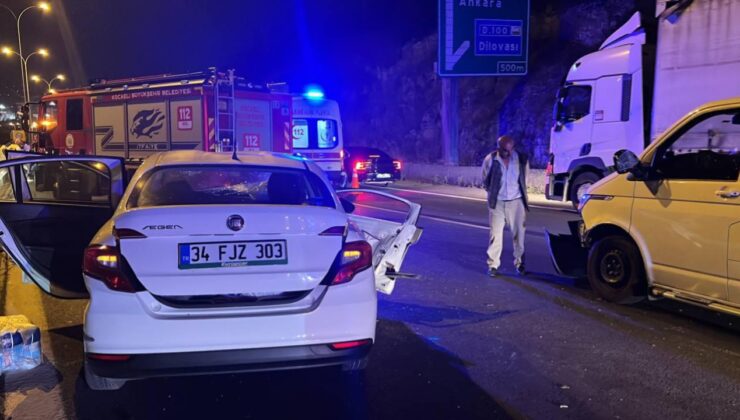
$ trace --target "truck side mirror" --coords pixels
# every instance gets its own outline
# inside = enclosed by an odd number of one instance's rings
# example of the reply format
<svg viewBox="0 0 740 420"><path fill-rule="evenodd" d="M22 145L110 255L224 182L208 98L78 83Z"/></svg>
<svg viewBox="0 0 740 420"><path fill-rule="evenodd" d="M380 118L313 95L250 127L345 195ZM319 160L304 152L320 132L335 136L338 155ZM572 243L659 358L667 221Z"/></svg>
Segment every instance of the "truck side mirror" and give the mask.
<svg viewBox="0 0 740 420"><path fill-rule="evenodd" d="M614 157L613 157L615 169L619 174L625 174L623 173L633 172L639 167L640 163L639 158L632 152L630 150L622 149L615 153Z"/></svg>

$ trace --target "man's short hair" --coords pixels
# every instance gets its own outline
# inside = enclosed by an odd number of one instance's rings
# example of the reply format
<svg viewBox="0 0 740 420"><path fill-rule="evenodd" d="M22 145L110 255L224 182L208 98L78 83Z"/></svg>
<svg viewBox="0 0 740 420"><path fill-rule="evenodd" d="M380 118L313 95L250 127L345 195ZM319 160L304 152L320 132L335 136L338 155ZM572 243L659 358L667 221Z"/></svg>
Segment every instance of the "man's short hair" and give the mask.
<svg viewBox="0 0 740 420"><path fill-rule="evenodd" d="M502 135L497 139L497 143L499 146L505 143L510 143L514 144L515 141L514 141L513 137L512 137L508 135Z"/></svg>

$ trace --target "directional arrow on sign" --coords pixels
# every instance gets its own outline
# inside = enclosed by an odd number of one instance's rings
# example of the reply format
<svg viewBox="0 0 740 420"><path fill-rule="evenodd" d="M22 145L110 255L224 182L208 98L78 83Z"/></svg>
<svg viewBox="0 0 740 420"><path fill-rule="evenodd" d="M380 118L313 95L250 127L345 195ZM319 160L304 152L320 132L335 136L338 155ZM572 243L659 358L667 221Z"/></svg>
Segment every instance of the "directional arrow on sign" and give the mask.
<svg viewBox="0 0 740 420"><path fill-rule="evenodd" d="M445 31L446 35L445 40L445 70L451 71L455 65L469 48L470 46L470 40L465 40L455 51L453 42L454 34L454 0L446 0L445 9L446 7Z"/></svg>

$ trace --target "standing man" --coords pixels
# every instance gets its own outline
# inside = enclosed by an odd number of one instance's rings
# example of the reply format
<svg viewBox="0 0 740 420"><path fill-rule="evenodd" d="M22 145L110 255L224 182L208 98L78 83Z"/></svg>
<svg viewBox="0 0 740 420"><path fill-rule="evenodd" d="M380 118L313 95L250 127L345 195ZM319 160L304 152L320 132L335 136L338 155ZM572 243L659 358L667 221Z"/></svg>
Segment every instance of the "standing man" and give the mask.
<svg viewBox="0 0 740 420"><path fill-rule="evenodd" d="M503 247L503 233L505 224L513 235L513 248L514 264L519 275L525 273L524 259L525 221L528 209L528 201L526 185L526 177L529 167L527 157L514 151L515 142L513 138L505 134L498 138L498 149L488 154L484 160L482 168L483 187L487 192L490 232L487 254L488 273L490 277L495 277L498 271Z"/></svg>

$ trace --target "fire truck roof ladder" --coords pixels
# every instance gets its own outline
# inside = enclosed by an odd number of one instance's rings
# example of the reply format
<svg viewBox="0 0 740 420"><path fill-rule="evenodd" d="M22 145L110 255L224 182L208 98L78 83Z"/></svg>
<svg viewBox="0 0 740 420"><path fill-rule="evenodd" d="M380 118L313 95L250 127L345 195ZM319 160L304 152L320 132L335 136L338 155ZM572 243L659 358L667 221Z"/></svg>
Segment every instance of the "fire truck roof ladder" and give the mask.
<svg viewBox="0 0 740 420"><path fill-rule="evenodd" d="M237 143L235 137L235 117L234 94L234 69L227 71L226 75L217 74L215 84L216 117L215 122L215 129L218 136L216 150L224 152L235 152L237 149Z"/></svg>

